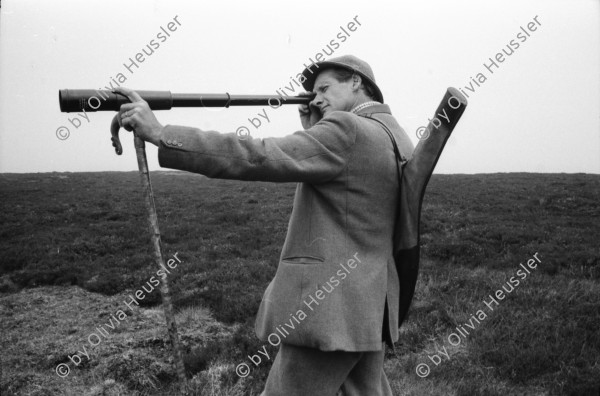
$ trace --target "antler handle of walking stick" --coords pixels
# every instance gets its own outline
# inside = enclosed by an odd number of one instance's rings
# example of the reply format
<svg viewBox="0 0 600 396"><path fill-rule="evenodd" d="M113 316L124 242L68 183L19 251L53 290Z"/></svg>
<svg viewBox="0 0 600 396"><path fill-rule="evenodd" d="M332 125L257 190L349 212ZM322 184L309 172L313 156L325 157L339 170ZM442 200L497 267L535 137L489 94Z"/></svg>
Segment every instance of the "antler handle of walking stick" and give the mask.
<svg viewBox="0 0 600 396"><path fill-rule="evenodd" d="M120 141L118 133L119 134L120 125L118 120L119 114L117 113L113 118L111 122L111 141L117 155L121 155L123 151L121 142Z"/></svg>

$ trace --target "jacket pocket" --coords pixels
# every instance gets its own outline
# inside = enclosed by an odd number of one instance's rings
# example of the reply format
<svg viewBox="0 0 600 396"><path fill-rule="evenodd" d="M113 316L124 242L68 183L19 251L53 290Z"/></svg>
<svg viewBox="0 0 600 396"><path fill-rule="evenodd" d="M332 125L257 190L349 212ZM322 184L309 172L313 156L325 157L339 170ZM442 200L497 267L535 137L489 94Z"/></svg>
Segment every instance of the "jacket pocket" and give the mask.
<svg viewBox="0 0 600 396"><path fill-rule="evenodd" d="M281 259L282 262L287 262L293 264L320 264L324 262L325 260L324 258L316 256L309 256L306 255L302 256L288 256Z"/></svg>

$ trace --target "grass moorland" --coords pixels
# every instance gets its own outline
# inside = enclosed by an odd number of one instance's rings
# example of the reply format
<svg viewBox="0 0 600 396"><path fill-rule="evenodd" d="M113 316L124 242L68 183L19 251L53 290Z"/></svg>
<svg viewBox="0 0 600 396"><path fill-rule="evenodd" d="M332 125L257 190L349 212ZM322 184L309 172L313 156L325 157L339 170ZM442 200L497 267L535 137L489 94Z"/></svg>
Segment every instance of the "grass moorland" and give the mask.
<svg viewBox="0 0 600 396"><path fill-rule="evenodd" d="M600 384L600 176L580 174L433 175L423 204L421 272L412 311L394 351L386 353L385 369L396 395L598 395ZM0 314L1 348L0 395L173 395L176 383L158 290L149 294L117 324L116 311L124 308L124 300L156 273L138 173L106 173L0 174ZM295 185L215 180L180 172L153 172L152 178L165 256L177 255L182 261L169 276L190 385L197 395L259 395L272 361L263 361L241 380L234 368L264 346L253 334L254 319L263 291L275 272L292 205ZM514 276L521 282L491 309L484 304ZM541 262L524 279L516 273L536 253ZM71 374L61 379L54 371L59 364L68 364ZM415 371L427 363L430 373L422 378ZM267 344L271 360L277 349ZM102 333L99 343L91 334Z"/></svg>

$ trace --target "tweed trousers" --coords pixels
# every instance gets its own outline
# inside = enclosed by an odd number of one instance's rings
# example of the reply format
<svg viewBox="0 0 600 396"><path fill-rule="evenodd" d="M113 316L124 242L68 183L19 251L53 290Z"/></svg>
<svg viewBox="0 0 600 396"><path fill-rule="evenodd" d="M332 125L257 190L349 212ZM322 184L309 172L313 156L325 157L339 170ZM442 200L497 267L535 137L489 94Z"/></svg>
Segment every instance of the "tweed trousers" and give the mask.
<svg viewBox="0 0 600 396"><path fill-rule="evenodd" d="M332 351L327 352L312 348L295 346L282 343L269 374L262 396L334 396L338 395L349 396L392 396L392 392L383 368L385 345L380 351L360 352Z"/></svg>

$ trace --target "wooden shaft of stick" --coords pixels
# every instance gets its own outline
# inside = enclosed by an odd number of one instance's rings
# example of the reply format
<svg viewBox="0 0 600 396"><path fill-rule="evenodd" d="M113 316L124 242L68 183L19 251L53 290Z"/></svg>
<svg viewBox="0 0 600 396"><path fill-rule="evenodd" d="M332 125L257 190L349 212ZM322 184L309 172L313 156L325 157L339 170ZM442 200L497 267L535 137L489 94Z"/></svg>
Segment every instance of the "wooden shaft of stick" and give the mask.
<svg viewBox="0 0 600 396"><path fill-rule="evenodd" d="M148 168L144 141L134 133L134 141L141 180L144 191L146 205L148 212L148 217L156 264L160 269L165 269L164 260L162 252L162 246L154 198ZM182 387L185 387L186 381L185 369L183 361L183 356L179 340L176 323L173 310L169 285L166 275L161 281L160 286L167 329L171 343L176 371Z"/></svg>

